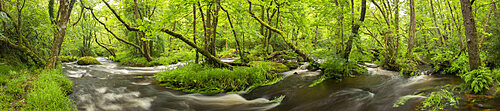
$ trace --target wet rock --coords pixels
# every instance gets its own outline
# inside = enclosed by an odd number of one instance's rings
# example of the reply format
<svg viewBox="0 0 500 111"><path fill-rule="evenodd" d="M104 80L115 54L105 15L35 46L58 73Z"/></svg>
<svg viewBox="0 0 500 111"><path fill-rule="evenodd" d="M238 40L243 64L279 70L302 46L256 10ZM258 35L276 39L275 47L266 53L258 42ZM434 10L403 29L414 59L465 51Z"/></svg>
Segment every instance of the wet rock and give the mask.
<svg viewBox="0 0 500 111"><path fill-rule="evenodd" d="M314 71L319 70L319 68L313 66L313 65L309 65L305 68L307 68L307 70Z"/></svg>
<svg viewBox="0 0 500 111"><path fill-rule="evenodd" d="M297 69L299 66L298 62L294 61L289 61L285 63L286 66L291 69Z"/></svg>
<svg viewBox="0 0 500 111"><path fill-rule="evenodd" d="M378 65L371 63L365 63L364 62L365 66L372 68L377 68L378 66Z"/></svg>
<svg viewBox="0 0 500 111"><path fill-rule="evenodd" d="M93 65L97 64L101 65L99 64L102 64L93 57L89 56L84 56L86 57L83 57L79 59L78 58L77 64L80 65Z"/></svg>

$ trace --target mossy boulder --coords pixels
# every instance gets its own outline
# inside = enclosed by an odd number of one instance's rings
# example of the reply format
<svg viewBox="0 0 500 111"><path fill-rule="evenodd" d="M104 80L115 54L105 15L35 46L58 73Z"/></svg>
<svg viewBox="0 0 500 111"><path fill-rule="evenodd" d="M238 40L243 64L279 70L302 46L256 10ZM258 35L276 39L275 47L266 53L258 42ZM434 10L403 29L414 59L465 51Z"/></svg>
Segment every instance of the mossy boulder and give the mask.
<svg viewBox="0 0 500 111"><path fill-rule="evenodd" d="M281 63L272 62L260 61L253 61L248 64L251 66L269 66L270 70L270 71L278 73L279 72L285 72L290 70L287 66Z"/></svg>
<svg viewBox="0 0 500 111"><path fill-rule="evenodd" d="M288 61L284 64L290 69L295 69L299 67L299 66L298 62L294 61Z"/></svg>
<svg viewBox="0 0 500 111"><path fill-rule="evenodd" d="M70 62L77 61L78 58L75 56L59 56L59 58L58 59L62 62Z"/></svg>
<svg viewBox="0 0 500 111"><path fill-rule="evenodd" d="M101 65L99 64L102 64L93 57L89 56L84 56L86 57L82 57L78 59L77 64L80 65L93 65L97 64Z"/></svg>

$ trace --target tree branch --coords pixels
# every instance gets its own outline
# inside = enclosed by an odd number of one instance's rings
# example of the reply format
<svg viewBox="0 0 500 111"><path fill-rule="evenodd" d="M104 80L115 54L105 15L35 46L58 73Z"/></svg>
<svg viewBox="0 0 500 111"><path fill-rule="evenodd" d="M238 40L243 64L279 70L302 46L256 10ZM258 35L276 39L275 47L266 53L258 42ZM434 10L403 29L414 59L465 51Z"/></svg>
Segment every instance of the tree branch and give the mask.
<svg viewBox="0 0 500 111"><path fill-rule="evenodd" d="M125 22L117 13L105 0L103 0L101 1L105 3L105 4L113 13L122 24L125 25L126 28L131 31L139 31L139 29L137 28L132 27Z"/></svg>

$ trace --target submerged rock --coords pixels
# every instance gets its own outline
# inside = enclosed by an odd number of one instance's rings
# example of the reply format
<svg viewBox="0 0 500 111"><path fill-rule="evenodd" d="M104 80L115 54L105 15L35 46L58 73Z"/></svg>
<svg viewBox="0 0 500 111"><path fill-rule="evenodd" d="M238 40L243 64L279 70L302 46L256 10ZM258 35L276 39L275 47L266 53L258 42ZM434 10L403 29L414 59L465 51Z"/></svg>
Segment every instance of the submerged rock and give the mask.
<svg viewBox="0 0 500 111"><path fill-rule="evenodd" d="M93 65L97 64L101 65L99 64L102 64L93 57L89 56L84 56L86 57L79 58L77 62L78 65Z"/></svg>

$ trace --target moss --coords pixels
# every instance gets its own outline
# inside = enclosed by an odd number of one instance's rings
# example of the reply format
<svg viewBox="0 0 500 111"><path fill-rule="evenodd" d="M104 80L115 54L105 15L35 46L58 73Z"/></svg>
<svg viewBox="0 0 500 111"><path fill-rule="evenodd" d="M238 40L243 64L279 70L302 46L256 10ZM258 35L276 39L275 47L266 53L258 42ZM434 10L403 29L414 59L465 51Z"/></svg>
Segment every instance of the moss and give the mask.
<svg viewBox="0 0 500 111"><path fill-rule="evenodd" d="M70 62L77 61L78 58L75 56L59 56L58 60L60 60L62 62Z"/></svg>
<svg viewBox="0 0 500 111"><path fill-rule="evenodd" d="M278 73L279 72L285 72L290 70L287 66L281 63L272 62L260 61L253 61L249 63L249 65L254 66L258 66L256 67L266 65L270 67L271 69L270 71Z"/></svg>
<svg viewBox="0 0 500 111"><path fill-rule="evenodd" d="M298 62L294 61L289 61L285 64L288 68L293 69L295 69L299 67L299 66Z"/></svg>
<svg viewBox="0 0 500 111"><path fill-rule="evenodd" d="M102 64L93 57L89 56L87 56L79 58L77 64L80 65L93 65L97 64L101 65L99 64Z"/></svg>

